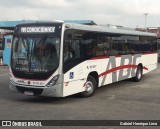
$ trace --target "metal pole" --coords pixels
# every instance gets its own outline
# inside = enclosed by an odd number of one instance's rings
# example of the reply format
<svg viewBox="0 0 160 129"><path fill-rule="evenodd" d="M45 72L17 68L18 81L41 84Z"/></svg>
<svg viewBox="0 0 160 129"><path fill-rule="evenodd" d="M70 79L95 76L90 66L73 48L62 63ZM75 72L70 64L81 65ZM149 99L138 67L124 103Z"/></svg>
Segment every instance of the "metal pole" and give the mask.
<svg viewBox="0 0 160 129"><path fill-rule="evenodd" d="M144 13L145 17L145 28L146 30L147 19L147 15L150 13Z"/></svg>

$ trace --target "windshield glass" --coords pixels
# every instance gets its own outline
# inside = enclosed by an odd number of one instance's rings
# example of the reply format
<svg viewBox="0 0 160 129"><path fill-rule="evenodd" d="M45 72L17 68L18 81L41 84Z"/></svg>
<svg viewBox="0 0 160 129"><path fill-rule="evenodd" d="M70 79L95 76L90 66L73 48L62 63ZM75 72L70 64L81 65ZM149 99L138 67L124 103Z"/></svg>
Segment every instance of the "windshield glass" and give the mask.
<svg viewBox="0 0 160 129"><path fill-rule="evenodd" d="M33 36L32 34L32 37L26 36L14 37L13 42L12 50L11 63L13 65L11 65L13 72L20 72L16 74L19 75L17 74L21 74L25 77L26 76L22 74L29 74L31 75L26 77L29 78L34 78L30 76L37 73L37 77L35 76L33 76L37 79L41 78L43 77L38 77L38 75L41 76L45 76L45 73L52 73L58 68L59 62L59 58L60 42L60 38L46 35L40 36Z"/></svg>

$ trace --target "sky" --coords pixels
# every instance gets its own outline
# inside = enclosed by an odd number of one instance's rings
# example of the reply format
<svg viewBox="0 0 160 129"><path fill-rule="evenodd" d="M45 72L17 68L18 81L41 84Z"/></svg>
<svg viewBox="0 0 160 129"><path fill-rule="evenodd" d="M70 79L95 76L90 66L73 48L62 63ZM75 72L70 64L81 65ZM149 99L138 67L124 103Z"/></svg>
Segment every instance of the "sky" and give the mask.
<svg viewBox="0 0 160 129"><path fill-rule="evenodd" d="M103 24L101 25L110 24L124 26L133 28L138 27L151 27L160 27L160 0L0 0L0 21L29 20L92 20L98 24ZM145 21L145 17L144 13L148 13L147 17L146 18L146 23Z"/></svg>

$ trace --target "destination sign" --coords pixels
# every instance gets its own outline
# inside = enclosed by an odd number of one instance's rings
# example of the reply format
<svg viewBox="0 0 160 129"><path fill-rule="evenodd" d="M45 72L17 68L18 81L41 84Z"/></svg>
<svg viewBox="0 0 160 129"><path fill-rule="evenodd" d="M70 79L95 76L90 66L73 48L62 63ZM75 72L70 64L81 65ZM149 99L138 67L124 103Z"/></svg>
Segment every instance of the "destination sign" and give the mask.
<svg viewBox="0 0 160 129"><path fill-rule="evenodd" d="M41 27L43 26L39 27L21 27L20 31L22 32L20 33L54 33L55 31L55 27L51 26L47 27Z"/></svg>

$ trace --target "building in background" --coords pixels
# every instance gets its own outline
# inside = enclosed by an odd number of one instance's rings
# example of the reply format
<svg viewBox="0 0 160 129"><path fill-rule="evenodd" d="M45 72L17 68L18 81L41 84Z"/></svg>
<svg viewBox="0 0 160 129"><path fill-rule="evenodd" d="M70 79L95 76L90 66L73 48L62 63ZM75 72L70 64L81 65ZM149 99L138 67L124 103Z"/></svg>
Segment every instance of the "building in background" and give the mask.
<svg viewBox="0 0 160 129"><path fill-rule="evenodd" d="M136 28L136 30L146 32L156 33L158 38L160 38L160 27L148 27L147 29L143 28Z"/></svg>

